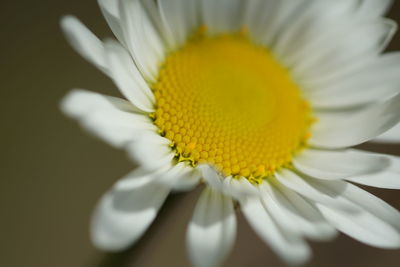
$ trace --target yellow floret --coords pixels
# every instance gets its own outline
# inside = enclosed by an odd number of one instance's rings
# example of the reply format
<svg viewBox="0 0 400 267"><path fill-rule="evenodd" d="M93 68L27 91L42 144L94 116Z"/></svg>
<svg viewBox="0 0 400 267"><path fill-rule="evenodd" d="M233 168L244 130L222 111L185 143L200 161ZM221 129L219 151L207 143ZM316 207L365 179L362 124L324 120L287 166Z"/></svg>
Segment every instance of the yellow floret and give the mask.
<svg viewBox="0 0 400 267"><path fill-rule="evenodd" d="M299 88L292 80L287 70L278 63L267 49L253 44L244 33L219 35L210 38L203 33L195 36L185 46L169 55L160 70L157 83L153 87L156 99L156 111L151 116L163 135L170 140L179 161L188 161L194 166L201 162L212 164L226 176L244 177L253 183L259 183L278 169L290 163L294 154L305 146L310 135L309 128L313 121L310 105L301 97Z"/></svg>

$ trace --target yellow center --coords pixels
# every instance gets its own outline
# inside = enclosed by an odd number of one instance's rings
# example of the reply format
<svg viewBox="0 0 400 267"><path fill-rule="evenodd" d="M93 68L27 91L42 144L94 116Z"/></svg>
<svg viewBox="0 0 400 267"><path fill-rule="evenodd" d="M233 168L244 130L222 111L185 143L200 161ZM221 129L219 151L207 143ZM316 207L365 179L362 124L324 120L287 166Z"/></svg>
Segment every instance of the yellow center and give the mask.
<svg viewBox="0 0 400 267"><path fill-rule="evenodd" d="M184 47L170 54L160 70L158 80L153 87L156 99L156 112L151 115L161 134L170 140L178 161L189 161L193 166L202 162L214 165L224 176L244 176L252 182L258 183L278 169L289 164L294 154L304 146L309 135L308 131L312 120L309 104L301 98L299 89L293 82L287 71L277 62L266 48L252 44L244 33L225 34L210 38L200 34L189 40Z"/></svg>

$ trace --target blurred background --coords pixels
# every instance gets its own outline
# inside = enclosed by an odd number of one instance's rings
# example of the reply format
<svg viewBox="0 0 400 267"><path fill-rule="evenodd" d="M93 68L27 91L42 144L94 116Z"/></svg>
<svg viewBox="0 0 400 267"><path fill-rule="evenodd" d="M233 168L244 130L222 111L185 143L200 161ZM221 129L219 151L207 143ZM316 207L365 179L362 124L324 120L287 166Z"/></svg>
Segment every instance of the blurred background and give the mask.
<svg viewBox="0 0 400 267"><path fill-rule="evenodd" d="M144 237L128 251L120 254L106 254L94 249L89 241L88 232L91 212L97 200L116 180L134 167L127 159L124 153L112 148L83 132L76 123L63 116L59 109L59 101L72 88L79 87L111 95L118 95L116 88L108 79L74 52L67 44L59 30L59 18L65 14L75 14L101 38L112 36L101 15L95 0L85 1L43 0L39 1L8 1L1 4L0 29L1 36L0 51L0 100L1 133L0 204L0 266L11 267L54 267L82 267L135 266L146 267L189 266L184 243L186 226L200 190L187 194L175 195L169 198L156 221ZM336 241L329 243L313 243L314 259L306 266L399 266L400 252L371 248L341 235ZM276 256L257 238L239 213L239 230L236 247L224 266L284 266ZM400 209L400 193L392 190L374 190L369 190ZM362 145L366 149L400 155L400 145ZM400 21L400 5L397 0L389 16ZM400 33L388 49L400 50Z"/></svg>

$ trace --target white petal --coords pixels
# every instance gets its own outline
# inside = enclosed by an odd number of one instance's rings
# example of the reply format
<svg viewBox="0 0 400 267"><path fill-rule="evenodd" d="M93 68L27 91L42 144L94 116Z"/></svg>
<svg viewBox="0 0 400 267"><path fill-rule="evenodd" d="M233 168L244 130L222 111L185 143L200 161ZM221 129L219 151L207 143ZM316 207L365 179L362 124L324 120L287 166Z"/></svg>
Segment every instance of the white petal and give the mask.
<svg viewBox="0 0 400 267"><path fill-rule="evenodd" d="M303 49L304 49L315 41L332 32L340 31L336 29L345 29L345 24L348 28L350 23L354 23L354 12L359 4L359 0L339 0L335 1L308 1L302 4L303 10L296 10L296 16L293 18L287 19L288 23L285 30L280 32L276 42L272 48L275 55L288 66L293 66L293 60L299 53ZM331 29L328 31L325 29Z"/></svg>
<svg viewBox="0 0 400 267"><path fill-rule="evenodd" d="M168 168L161 169L155 172L149 172L148 170L144 169L139 166L139 167L132 171L127 175L120 179L114 184L113 189L115 191L122 191L120 192L134 190L139 187L147 185L149 182L153 182L157 180L157 177L166 172Z"/></svg>
<svg viewBox="0 0 400 267"><path fill-rule="evenodd" d="M161 18L163 22L165 35L167 36L166 40L170 40L169 42L173 44L172 48L176 48L182 45L186 40L189 34L191 34L194 30L196 20L197 22L194 6L197 1L193 0L159 0L158 2Z"/></svg>
<svg viewBox="0 0 400 267"><path fill-rule="evenodd" d="M177 192L185 191L189 191L193 189L199 184L201 176L201 173L196 169L192 167L187 166L187 168L191 168L191 172L190 170L187 175L181 176L172 189Z"/></svg>
<svg viewBox="0 0 400 267"><path fill-rule="evenodd" d="M312 131L313 135L310 140L310 144L317 147L330 148L342 148L357 145L369 140L383 133L398 123L400 119L400 93L398 95L384 102L369 106L361 111L352 112L348 112L348 114L330 112L318 113L317 116L319 120L313 127Z"/></svg>
<svg viewBox="0 0 400 267"><path fill-rule="evenodd" d="M400 143L400 123L399 123L393 127L376 138L372 140L373 142L384 143Z"/></svg>
<svg viewBox="0 0 400 267"><path fill-rule="evenodd" d="M158 34L162 37L166 44L168 44L170 49L171 48L175 46L171 45L175 42L173 39L168 39L168 38L173 36L167 36L166 33L165 26L161 18L158 5L157 5L156 1L140 0L141 3L144 9L148 15L151 22Z"/></svg>
<svg viewBox="0 0 400 267"><path fill-rule="evenodd" d="M182 180L183 180L187 177L189 177L193 168L186 165L188 163L182 162L180 162L176 164L172 164L172 167L165 173L161 175L160 176L156 181L157 183L161 183L169 186L172 188L178 183Z"/></svg>
<svg viewBox="0 0 400 267"><path fill-rule="evenodd" d="M307 244L302 239L297 236L286 232L280 228L279 223L274 221L264 207L258 198L246 198L241 200L241 209L249 223L257 234L285 261L290 264L299 264L303 263L309 259L311 255L311 252Z"/></svg>
<svg viewBox="0 0 400 267"><path fill-rule="evenodd" d="M144 178L137 177L138 182L136 187L132 187L128 190L113 190L104 195L96 209L92 221L91 235L93 242L98 248L111 251L123 250L132 244L143 235L156 216L159 209L170 191L167 187L149 182L146 176L146 181L138 181Z"/></svg>
<svg viewBox="0 0 400 267"><path fill-rule="evenodd" d="M120 0L97 0L100 7L102 11L106 11L108 15L109 14L112 15L114 18L119 19L120 17L119 12L118 1Z"/></svg>
<svg viewBox="0 0 400 267"><path fill-rule="evenodd" d="M194 211L193 217L188 227L187 240L189 255L195 266L202 267L206 267L219 266L232 249L236 234L236 219L231 199L207 187L202 193Z"/></svg>
<svg viewBox="0 0 400 267"><path fill-rule="evenodd" d="M278 222L282 229L290 234L309 237L315 240L322 240L329 239L335 236L335 232L333 228L329 226L320 216L317 221L312 218L311 220L299 213L286 197L276 188L272 187L268 182L265 182L260 185L261 198L264 205L274 219Z"/></svg>
<svg viewBox="0 0 400 267"><path fill-rule="evenodd" d="M341 181L326 181L309 178L307 178L307 183L311 186L327 195L336 196L337 200L346 201L354 206L352 210L338 209L331 205L327 205L317 200L317 206L329 222L339 230L365 243L375 246L387 248L395 248L400 246L400 233L396 231L395 226L398 230L400 226L400 213L380 199L365 191L349 183Z"/></svg>
<svg viewBox="0 0 400 267"><path fill-rule="evenodd" d="M327 206L348 211L354 210L354 205L351 203L340 194L340 192L336 192L332 193L315 186L310 181L311 178L301 177L294 173L288 170L284 169L274 175L281 184L307 198L316 202L322 203ZM336 181L332 181L331 183L336 186L340 189L344 190L346 185L343 184Z"/></svg>
<svg viewBox="0 0 400 267"><path fill-rule="evenodd" d="M400 248L400 237L398 232L390 226L371 214L361 211L357 212L347 213L317 204L320 210L328 221L339 230L352 237L362 242L372 246L383 248Z"/></svg>
<svg viewBox="0 0 400 267"><path fill-rule="evenodd" d="M385 14L392 4L394 0L377 0L379 1L373 0L363 0L360 2L362 2L357 15L361 16L372 17L377 16L381 16Z"/></svg>
<svg viewBox="0 0 400 267"><path fill-rule="evenodd" d="M104 48L102 42L75 17L73 16L66 16L61 19L61 26L64 33L71 46L83 57L87 60L93 64L106 74L108 74L108 67L106 66Z"/></svg>
<svg viewBox="0 0 400 267"><path fill-rule="evenodd" d="M146 181L150 180L155 184L159 184L164 185L176 191L186 191L195 186L196 186L200 179L200 175L192 166L188 166L183 162L179 162L181 163L167 165L155 171L150 172L146 169L141 166L134 171L126 177L118 181L114 187L119 190L129 190L133 187L136 187Z"/></svg>
<svg viewBox="0 0 400 267"><path fill-rule="evenodd" d="M294 166L300 171L315 178L324 179L342 179L350 177L373 173L381 171L387 168L390 164L389 159L384 156L374 155L373 154L355 150L339 150L333 151L310 149L308 149L303 151L293 159Z"/></svg>
<svg viewBox="0 0 400 267"><path fill-rule="evenodd" d="M234 178L231 176L223 178L223 189L222 189L224 193L233 197L236 199L239 199L246 196L258 196L259 193L257 187L251 184L246 178L242 177L238 178Z"/></svg>
<svg viewBox="0 0 400 267"><path fill-rule="evenodd" d="M347 180L356 183L374 187L388 189L400 189L400 171L395 172L389 169L383 172L368 174L363 175L354 177L350 177L345 180ZM397 158L397 166L400 166L399 162L400 162Z"/></svg>
<svg viewBox="0 0 400 267"><path fill-rule="evenodd" d="M369 157L374 158L378 161L383 159L386 163L383 169L378 172L374 172L347 177L346 180L357 183L365 185L370 186L381 188L392 189L400 189L400 157L381 154L375 153L371 153L363 152L361 153L368 154Z"/></svg>
<svg viewBox="0 0 400 267"><path fill-rule="evenodd" d="M279 1L269 1L272 3L264 7L265 14L260 17L258 29L258 33L259 37L255 37L258 41L267 46L273 48L279 37L282 33L286 32L287 27L297 21L299 15L303 13L306 8L311 4L311 1L303 0L294 1L288 0L283 0Z"/></svg>
<svg viewBox="0 0 400 267"><path fill-rule="evenodd" d="M154 171L163 168L172 166L172 159L174 158L174 154L170 146L170 140L162 137L154 132L145 132L134 142L133 142L128 149L128 152L131 158L140 164L141 167L145 169Z"/></svg>
<svg viewBox="0 0 400 267"><path fill-rule="evenodd" d="M374 102L387 100L400 92L400 76L398 75L400 70L400 53L387 53L359 69L355 71L347 73L333 80L329 80L316 83L306 90L304 96L312 101L313 107L322 109L331 108L341 108L365 105Z"/></svg>
<svg viewBox="0 0 400 267"><path fill-rule="evenodd" d="M396 23L390 20L384 19L376 19L371 21L362 21L357 24L348 26L347 28L338 28L339 32L334 32L328 31L330 34L311 43L303 49L298 49L296 60L290 65L294 79L298 81L305 88L309 87L308 83L330 78L359 67L360 63L365 64L369 58L376 56L384 49L396 30Z"/></svg>
<svg viewBox="0 0 400 267"><path fill-rule="evenodd" d="M202 0L201 3L202 18L203 22L207 27L208 33L213 34L231 32L239 29L241 21L239 17L240 17L241 13L240 14L241 0L221 0L217 1L213 0Z"/></svg>
<svg viewBox="0 0 400 267"><path fill-rule="evenodd" d="M339 193L344 197L364 210L374 215L381 220L391 225L400 231L400 213L394 208L382 200L373 195L366 191L354 185L347 183L345 189L338 192L337 188L333 187L328 183L321 183L318 181L321 185L339 194Z"/></svg>
<svg viewBox="0 0 400 267"><path fill-rule="evenodd" d="M337 232L323 217L316 207L310 202L306 200L298 194L279 183L274 183L274 186L278 189L280 193L286 197L286 204L281 202L282 208L286 208L288 212L295 216L297 218L303 221L303 230L302 230L307 237L319 241L325 241L330 240L337 236Z"/></svg>
<svg viewBox="0 0 400 267"><path fill-rule="evenodd" d="M109 40L105 44L107 59L110 69L110 73L112 78L119 88L124 96L139 109L148 112L153 112L154 110L153 104L155 100L153 94L138 70L127 51L115 41Z"/></svg>
<svg viewBox="0 0 400 267"><path fill-rule="evenodd" d="M118 4L118 0L98 0L98 3L100 7L101 11L109 26L112 31L119 41L125 45L126 45L125 36L124 38L123 31L121 25L121 23Z"/></svg>
<svg viewBox="0 0 400 267"><path fill-rule="evenodd" d="M135 107L125 100L106 96L99 94L83 90L73 90L64 98L61 104L61 108L67 115L80 121L81 125L92 133L117 147L123 147L140 136L142 131L155 131L155 127L147 117L140 114L134 113L136 111Z"/></svg>
<svg viewBox="0 0 400 267"><path fill-rule="evenodd" d="M273 9L272 6L279 2L277 1L251 0L253 1L245 1L245 5L243 9L242 21L242 25L249 29L251 36L256 39L260 37L260 35L264 36L265 32L264 28L268 25L265 21L266 19L271 17Z"/></svg>
<svg viewBox="0 0 400 267"><path fill-rule="evenodd" d="M212 188L217 191L222 191L223 189L223 179L217 172L214 168L208 165L204 164L199 164L197 167L206 183Z"/></svg>
<svg viewBox="0 0 400 267"><path fill-rule="evenodd" d="M163 45L140 1L136 0L121 0L119 9L120 9L124 35L126 38L127 45L130 52L134 59L136 65L146 79L151 82L155 82L158 71L159 64L162 62L164 54Z"/></svg>

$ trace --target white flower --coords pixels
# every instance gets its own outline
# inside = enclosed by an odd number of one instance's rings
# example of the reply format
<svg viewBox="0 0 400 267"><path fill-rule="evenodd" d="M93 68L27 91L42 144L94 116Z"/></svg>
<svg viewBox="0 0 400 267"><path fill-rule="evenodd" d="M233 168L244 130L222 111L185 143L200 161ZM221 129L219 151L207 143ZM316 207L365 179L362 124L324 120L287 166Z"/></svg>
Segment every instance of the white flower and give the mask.
<svg viewBox="0 0 400 267"><path fill-rule="evenodd" d="M68 16L62 19L62 27L72 46L83 56L113 80L127 100L102 95L82 90L73 90L63 101L62 108L66 114L79 120L85 128L116 147L125 149L140 167L119 181L100 201L93 217L92 236L95 246L107 250L122 250L135 242L147 229L170 192L190 190L202 181L206 186L199 200L188 228L187 241L190 258L195 266L215 266L220 264L232 248L236 230L234 203L238 204L252 227L267 244L288 263L304 263L311 255L306 239L322 241L333 239L338 230L364 243L381 248L400 248L400 213L386 203L353 184L400 189L400 159L393 156L365 152L349 148L381 135L392 128L389 140L400 140L400 131L394 127L400 121L400 54L396 52L381 54L397 28L395 23L382 17L392 1L360 0L315 1L217 0L98 0L102 11L118 41L108 40L102 42L75 18Z"/></svg>

